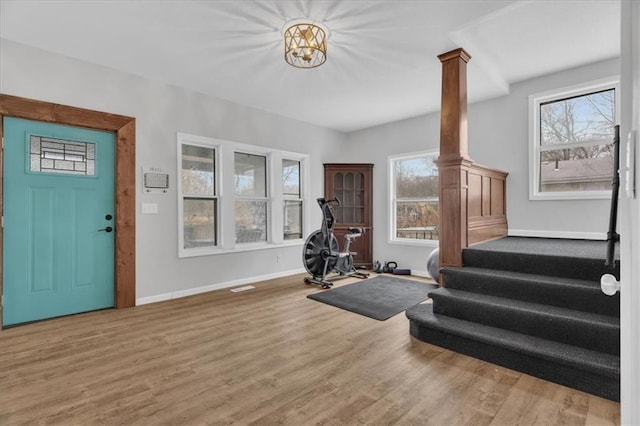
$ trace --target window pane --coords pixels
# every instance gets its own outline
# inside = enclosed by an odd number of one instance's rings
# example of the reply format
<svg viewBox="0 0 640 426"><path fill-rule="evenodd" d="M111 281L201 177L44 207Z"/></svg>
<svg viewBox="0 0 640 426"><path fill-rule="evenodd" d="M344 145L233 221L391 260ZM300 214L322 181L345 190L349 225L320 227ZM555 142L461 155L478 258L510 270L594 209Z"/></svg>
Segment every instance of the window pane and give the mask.
<svg viewBox="0 0 640 426"><path fill-rule="evenodd" d="M613 138L613 129L615 122L615 89L610 89L603 91L544 103L540 105L540 144L544 146L571 143L580 143L603 140L609 140Z"/></svg>
<svg viewBox="0 0 640 426"><path fill-rule="evenodd" d="M438 212L438 201L396 202L396 238L404 238L426 240L438 240L438 223L439 219Z"/></svg>
<svg viewBox="0 0 640 426"><path fill-rule="evenodd" d="M183 195L215 196L215 149L188 145L182 144L182 189Z"/></svg>
<svg viewBox="0 0 640 426"><path fill-rule="evenodd" d="M283 182L283 195L289 195L294 196L298 198L300 197L300 162L291 160L283 160L282 170Z"/></svg>
<svg viewBox="0 0 640 426"><path fill-rule="evenodd" d="M258 242L267 240L267 217L266 213L267 209L267 201L236 200L235 207L236 242L241 243Z"/></svg>
<svg viewBox="0 0 640 426"><path fill-rule="evenodd" d="M284 200L284 238L285 240L302 238L302 202L298 201Z"/></svg>
<svg viewBox="0 0 640 426"><path fill-rule="evenodd" d="M30 172L59 173L65 174L95 176L95 143L64 140L38 136L30 136L29 150L30 158L29 156Z"/></svg>
<svg viewBox="0 0 640 426"><path fill-rule="evenodd" d="M208 246L216 246L216 199L195 199L185 198L183 203L184 237L184 248L188 248Z"/></svg>
<svg viewBox="0 0 640 426"><path fill-rule="evenodd" d="M394 177L396 194L396 198L421 198L438 197L438 176L437 167L433 162L433 156L425 156L421 157L394 161Z"/></svg>
<svg viewBox="0 0 640 426"><path fill-rule="evenodd" d="M540 176L540 192L610 190L613 172L612 145L594 145L580 148L547 150L540 153L540 162L539 166Z"/></svg>
<svg viewBox="0 0 640 426"><path fill-rule="evenodd" d="M266 197L266 156L261 156L242 153L235 153L235 191L236 195L251 197Z"/></svg>

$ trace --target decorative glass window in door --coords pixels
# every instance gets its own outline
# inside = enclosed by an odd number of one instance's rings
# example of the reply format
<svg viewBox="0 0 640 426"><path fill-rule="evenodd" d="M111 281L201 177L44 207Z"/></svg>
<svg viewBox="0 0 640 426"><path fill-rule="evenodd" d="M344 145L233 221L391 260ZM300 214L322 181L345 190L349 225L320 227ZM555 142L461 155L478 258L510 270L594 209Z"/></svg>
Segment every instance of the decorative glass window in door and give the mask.
<svg viewBox="0 0 640 426"><path fill-rule="evenodd" d="M32 172L53 173L93 176L95 175L95 143L72 141L32 135L30 139L29 149L30 153L30 166L29 170Z"/></svg>

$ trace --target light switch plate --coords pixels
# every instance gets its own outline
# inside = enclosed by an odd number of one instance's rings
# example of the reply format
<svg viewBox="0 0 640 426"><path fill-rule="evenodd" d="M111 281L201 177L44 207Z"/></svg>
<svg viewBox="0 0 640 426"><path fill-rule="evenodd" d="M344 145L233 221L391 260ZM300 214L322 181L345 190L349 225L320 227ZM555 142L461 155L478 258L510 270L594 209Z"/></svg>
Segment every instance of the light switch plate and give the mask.
<svg viewBox="0 0 640 426"><path fill-rule="evenodd" d="M145 214L157 214L158 212L158 204L154 203L142 203L142 213Z"/></svg>

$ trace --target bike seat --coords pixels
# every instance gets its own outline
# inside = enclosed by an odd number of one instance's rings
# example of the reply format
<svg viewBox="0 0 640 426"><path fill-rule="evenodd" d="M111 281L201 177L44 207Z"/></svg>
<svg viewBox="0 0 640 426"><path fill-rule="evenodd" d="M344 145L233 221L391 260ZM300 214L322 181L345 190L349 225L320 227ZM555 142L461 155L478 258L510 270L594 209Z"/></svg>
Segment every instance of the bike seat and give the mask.
<svg viewBox="0 0 640 426"><path fill-rule="evenodd" d="M347 233L352 234L362 234L364 233L364 229L360 227L348 227L347 229Z"/></svg>

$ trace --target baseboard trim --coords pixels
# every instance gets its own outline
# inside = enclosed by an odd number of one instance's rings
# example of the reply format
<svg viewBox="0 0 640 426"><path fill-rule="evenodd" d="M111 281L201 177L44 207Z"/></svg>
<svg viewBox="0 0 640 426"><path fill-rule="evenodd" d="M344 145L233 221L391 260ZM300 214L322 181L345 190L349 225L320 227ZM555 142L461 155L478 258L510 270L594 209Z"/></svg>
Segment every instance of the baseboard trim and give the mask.
<svg viewBox="0 0 640 426"><path fill-rule="evenodd" d="M606 240L607 238L606 233L586 232L556 231L527 230L519 229L508 229L508 236L534 237L545 238L577 239L592 240Z"/></svg>
<svg viewBox="0 0 640 426"><path fill-rule="evenodd" d="M305 272L304 268L280 272L271 274L245 278L231 281L203 286L172 292L151 296L138 298L136 300L136 306L170 300L189 296L216 290L244 285L267 280L289 276Z"/></svg>
<svg viewBox="0 0 640 426"><path fill-rule="evenodd" d="M424 271L412 269L411 271L411 275L414 276L426 278L432 278L427 271Z"/></svg>

